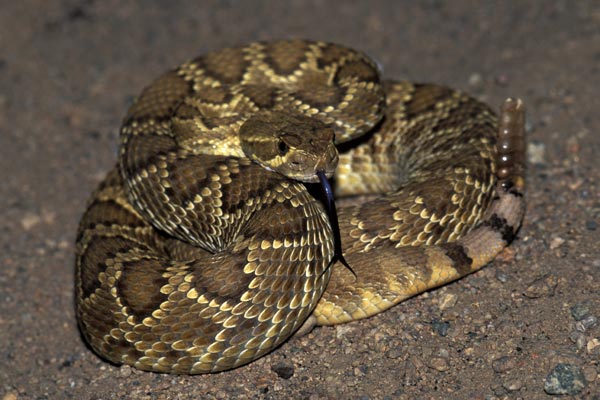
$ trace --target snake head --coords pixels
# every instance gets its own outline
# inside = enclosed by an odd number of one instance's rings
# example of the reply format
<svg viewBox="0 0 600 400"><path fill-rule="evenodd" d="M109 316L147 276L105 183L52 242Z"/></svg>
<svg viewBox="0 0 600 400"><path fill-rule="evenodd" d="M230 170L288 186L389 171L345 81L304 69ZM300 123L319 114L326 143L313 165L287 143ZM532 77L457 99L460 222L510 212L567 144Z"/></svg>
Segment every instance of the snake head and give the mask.
<svg viewBox="0 0 600 400"><path fill-rule="evenodd" d="M334 143L335 134L332 128L319 120L301 115L292 114L281 112L264 112L256 114L243 123L239 132L241 146L246 156L266 169L277 172L289 178L304 182L319 182L318 171L323 171L327 177L332 177L338 162L338 153Z"/></svg>

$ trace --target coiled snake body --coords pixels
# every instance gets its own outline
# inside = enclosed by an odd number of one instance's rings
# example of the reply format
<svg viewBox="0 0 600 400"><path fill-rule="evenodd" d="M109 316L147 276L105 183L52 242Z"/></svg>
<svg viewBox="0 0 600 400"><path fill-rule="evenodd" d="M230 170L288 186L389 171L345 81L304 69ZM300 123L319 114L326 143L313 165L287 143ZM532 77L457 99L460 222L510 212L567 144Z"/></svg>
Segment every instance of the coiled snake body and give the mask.
<svg viewBox="0 0 600 400"><path fill-rule="evenodd" d="M520 101L506 100L499 120L487 106L459 92L438 86L403 82L381 82L376 65L361 53L336 45L304 41L278 41L222 50L190 61L162 76L143 91L129 111L122 126L119 162L95 192L80 223L77 241L76 276L77 317L84 336L94 351L110 361L161 372L196 374L230 369L252 361L282 343L304 323L323 325L341 323L374 315L408 297L456 279L484 266L512 240L524 214L523 108ZM319 194L312 189L318 172L334 178L337 198L353 197L338 210L341 250L352 271L336 262L336 239Z"/></svg>

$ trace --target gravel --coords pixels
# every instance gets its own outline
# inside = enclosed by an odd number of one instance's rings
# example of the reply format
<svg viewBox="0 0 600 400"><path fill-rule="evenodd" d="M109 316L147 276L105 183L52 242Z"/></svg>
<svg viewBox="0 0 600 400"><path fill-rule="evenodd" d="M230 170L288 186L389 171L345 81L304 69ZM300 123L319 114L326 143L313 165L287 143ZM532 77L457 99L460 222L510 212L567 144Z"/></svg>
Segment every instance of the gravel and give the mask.
<svg viewBox="0 0 600 400"><path fill-rule="evenodd" d="M507 398L544 399L563 392L583 399L599 394L600 331L597 321L600 308L599 185L600 124L598 31L600 6L595 0L506 2L439 1L399 2L388 0L346 2L309 0L228 2L217 0L197 2L55 0L5 1L0 16L0 215L0 399L285 399L289 398L320 399ZM320 327L302 338L290 340L265 357L233 371L205 376L176 376L148 373L106 363L88 349L79 334L73 308L73 260L75 231L89 194L115 162L119 125L129 104L142 88L163 71L206 51L250 41L286 37L302 37L339 42L365 51L383 64L385 77L440 83L468 91L497 108L507 96L523 97L528 111L527 216L515 242L486 268L462 280L403 302L381 315L340 327Z"/></svg>

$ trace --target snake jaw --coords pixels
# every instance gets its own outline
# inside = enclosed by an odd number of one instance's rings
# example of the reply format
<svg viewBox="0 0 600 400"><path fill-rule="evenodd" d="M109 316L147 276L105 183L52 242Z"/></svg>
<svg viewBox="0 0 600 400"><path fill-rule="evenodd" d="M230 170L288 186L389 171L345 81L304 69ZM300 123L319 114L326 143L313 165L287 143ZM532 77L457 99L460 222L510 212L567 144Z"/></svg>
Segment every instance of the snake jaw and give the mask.
<svg viewBox="0 0 600 400"><path fill-rule="evenodd" d="M341 237L337 213L333 191L326 174L325 170L319 170L316 172L325 200L325 204L328 217L333 232L334 246L334 255L331 261L331 265L337 261L340 261L356 278L356 274L345 259L343 255L341 241Z"/></svg>

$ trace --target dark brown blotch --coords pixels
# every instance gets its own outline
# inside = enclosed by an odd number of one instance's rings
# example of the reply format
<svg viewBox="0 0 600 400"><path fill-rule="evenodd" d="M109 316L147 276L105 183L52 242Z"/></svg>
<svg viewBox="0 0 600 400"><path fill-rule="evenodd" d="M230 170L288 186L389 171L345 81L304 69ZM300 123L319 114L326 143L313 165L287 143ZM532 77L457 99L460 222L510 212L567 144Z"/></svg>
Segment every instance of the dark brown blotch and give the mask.
<svg viewBox="0 0 600 400"><path fill-rule="evenodd" d="M99 225L110 226L114 224L117 225L124 225L132 227L142 227L147 226L147 223L136 214L121 205L112 199L108 200L101 200L96 198L88 207L80 223L80 232L93 228Z"/></svg>
<svg viewBox="0 0 600 400"><path fill-rule="evenodd" d="M464 276L471 272L471 268L473 261L467 254L466 249L462 245L455 243L447 243L440 246L445 250L447 256L453 261L453 268L458 272L460 276Z"/></svg>
<svg viewBox="0 0 600 400"><path fill-rule="evenodd" d="M339 84L349 81L370 82L377 83L380 81L378 72L373 66L362 59L354 60L347 62L340 67L336 73L334 81Z"/></svg>
<svg viewBox="0 0 600 400"><path fill-rule="evenodd" d="M278 75L289 75L298 68L300 63L306 60L307 55L309 51L309 43L302 41L281 41L265 44L265 62L269 64Z"/></svg>
<svg viewBox="0 0 600 400"><path fill-rule="evenodd" d="M245 85L240 87L240 93L249 99L257 106L262 109L270 109L275 106L278 93L277 89L272 87L261 85Z"/></svg>
<svg viewBox="0 0 600 400"><path fill-rule="evenodd" d="M509 224L505 218L501 218L496 214L494 214L482 224L489 227L493 230L500 233L502 235L502 239L507 243L505 244L510 244L514 240L515 236L515 231L513 227Z"/></svg>
<svg viewBox="0 0 600 400"><path fill-rule="evenodd" d="M102 285L98 279L99 273L106 271L106 261L115 257L118 248L132 248L139 247L138 243L132 240L118 236L112 237L95 236L89 239L88 245L80 255L78 261L82 267L78 269L80 282L82 290L82 297L86 298Z"/></svg>
<svg viewBox="0 0 600 400"><path fill-rule="evenodd" d="M173 138L166 136L149 134L141 136L137 135L130 137L124 149L125 154L121 161L121 167L124 171L126 176L131 176L150 165L155 165L160 156L166 157L170 153L177 152L177 144Z"/></svg>
<svg viewBox="0 0 600 400"><path fill-rule="evenodd" d="M249 62L246 58L245 47L238 47L236 48L228 48L223 50L210 53L203 57L194 60L199 66L204 68L207 75L211 76L225 84L233 84L241 82L248 66Z"/></svg>
<svg viewBox="0 0 600 400"><path fill-rule="evenodd" d="M126 306L131 314L137 317L138 322L151 315L153 311L159 308L160 304L167 300L168 296L160 292L160 288L168 283L168 278L163 277L168 262L157 259L142 259L124 263L122 274L116 285L118 294L124 306Z"/></svg>
<svg viewBox="0 0 600 400"><path fill-rule="evenodd" d="M419 115L426 113L435 111L438 103L453 95L453 91L447 88L435 85L421 84L416 84L410 100L405 105L406 109L407 119L412 119Z"/></svg>
<svg viewBox="0 0 600 400"><path fill-rule="evenodd" d="M131 106L125 119L126 123L136 120L142 120L151 117L156 120L158 120L169 117L173 112L174 108L187 96L193 92L193 87L191 82L186 81L174 71L170 71L159 78L144 90L132 106Z"/></svg>
<svg viewBox="0 0 600 400"><path fill-rule="evenodd" d="M197 292L202 294L208 299L213 299L222 304L228 301L233 304L239 303L241 296L245 293L250 282L255 277L251 274L247 274L243 273L243 269L246 262L247 250L243 245L241 250L236 253L227 251L196 260L192 269L193 281Z"/></svg>
<svg viewBox="0 0 600 400"><path fill-rule="evenodd" d="M336 106L342 101L346 92L342 87L321 85L312 85L309 81L304 90L298 88L293 97L312 107L323 110L329 106Z"/></svg>
<svg viewBox="0 0 600 400"><path fill-rule="evenodd" d="M347 58L352 52L348 49L344 47L333 44L327 43L320 46L321 55L317 60L319 69L322 69L332 64L336 64L340 62L340 60Z"/></svg>

